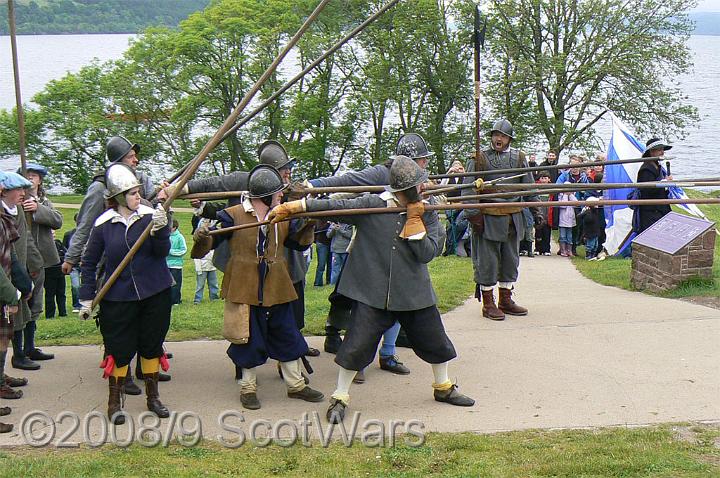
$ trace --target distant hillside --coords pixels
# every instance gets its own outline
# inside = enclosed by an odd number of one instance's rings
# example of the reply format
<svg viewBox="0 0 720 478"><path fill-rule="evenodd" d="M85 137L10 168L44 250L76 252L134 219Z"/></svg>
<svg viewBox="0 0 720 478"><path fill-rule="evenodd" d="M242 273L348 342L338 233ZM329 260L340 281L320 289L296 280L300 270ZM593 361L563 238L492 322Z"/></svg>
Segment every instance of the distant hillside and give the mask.
<svg viewBox="0 0 720 478"><path fill-rule="evenodd" d="M696 25L693 35L720 35L720 12L698 12L689 14L690 19L694 21Z"/></svg>
<svg viewBox="0 0 720 478"><path fill-rule="evenodd" d="M190 14L206 7L211 0L29 0L16 1L16 25L19 34L61 34L84 33L136 33L150 26L176 26ZM5 35L9 34L7 14L3 13L0 17L0 34Z"/></svg>

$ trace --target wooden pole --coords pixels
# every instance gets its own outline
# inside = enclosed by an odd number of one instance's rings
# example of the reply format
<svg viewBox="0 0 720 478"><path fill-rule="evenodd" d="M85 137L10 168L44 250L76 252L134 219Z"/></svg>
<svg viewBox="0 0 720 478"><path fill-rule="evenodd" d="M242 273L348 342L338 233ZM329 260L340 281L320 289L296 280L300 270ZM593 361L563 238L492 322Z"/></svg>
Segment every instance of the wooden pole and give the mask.
<svg viewBox="0 0 720 478"><path fill-rule="evenodd" d="M481 177L487 175L520 173L553 170L577 168L584 168L596 166L603 166L638 163L648 161L650 158L633 158L629 159L608 161L596 161L580 163L576 165L571 165L567 163L561 164L539 166L533 167L500 169L459 173L437 174L428 176L431 180L436 179L466 177ZM671 160L674 158L664 158L663 159Z"/></svg>
<svg viewBox="0 0 720 478"><path fill-rule="evenodd" d="M554 207L562 203L562 206L591 206L596 207L600 206L631 205L637 206L656 205L691 204L720 204L720 198L702 198L694 199L664 199L642 200L610 200L588 201L565 201L561 203L554 201L519 202L491 203L451 204L425 205L425 211L472 209L470 210L480 210L490 208L498 208ZM382 208L364 208L320 211L300 213L286 219L328 217L339 217L370 214L395 214L407 211L405 207L384 207ZM260 226L270 224L271 220L229 227L209 232L211 236Z"/></svg>
<svg viewBox="0 0 720 478"><path fill-rule="evenodd" d="M167 211L179 194L181 189L194 174L213 149L219 144L224 134L235 122L239 116L262 86L276 70L279 64L296 44L325 7L330 0L321 0L319 4L284 48L231 113L209 141L205 145L201 151L179 178L176 188L164 203L162 207ZM121 262L111 275L93 300L92 308L96 306L112 286L124 269L128 265L143 243L149 237L153 224L149 224Z"/></svg>
<svg viewBox="0 0 720 478"><path fill-rule="evenodd" d="M18 122L19 144L19 149L22 173L25 176L27 163L26 156L25 131L24 112L22 103L20 82L19 75L19 69L17 45L16 40L16 30L15 15L14 0L8 0L8 18L10 34L10 38L12 57L15 93Z"/></svg>
<svg viewBox="0 0 720 478"><path fill-rule="evenodd" d="M396 5L401 0L392 0L385 5L337 42L333 46L311 63L307 67L286 83L278 90L265 100L253 110L244 116L226 132L220 142L224 141L235 131L251 120L259 113L272 103L301 79L358 34L388 10ZM189 165L189 163L171 177L167 182L172 183L177 180ZM158 191L154 191L151 195L150 200L154 198Z"/></svg>

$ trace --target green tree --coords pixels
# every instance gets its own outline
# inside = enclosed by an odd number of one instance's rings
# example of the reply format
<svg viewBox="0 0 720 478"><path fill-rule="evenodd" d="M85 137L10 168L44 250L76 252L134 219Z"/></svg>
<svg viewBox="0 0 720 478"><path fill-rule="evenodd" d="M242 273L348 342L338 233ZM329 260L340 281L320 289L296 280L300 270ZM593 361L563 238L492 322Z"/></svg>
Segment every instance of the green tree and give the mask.
<svg viewBox="0 0 720 478"><path fill-rule="evenodd" d="M698 118L695 108L685 103L677 78L692 66L686 40L693 27L684 13L696 4L693 0L510 0L492 2L490 10L491 75L485 92L491 99L494 113L508 118L524 130L526 140L542 138L554 149L560 151L570 146L579 147L591 145L595 134L594 126L608 109L629 122L642 134L652 133L667 136L676 135Z"/></svg>

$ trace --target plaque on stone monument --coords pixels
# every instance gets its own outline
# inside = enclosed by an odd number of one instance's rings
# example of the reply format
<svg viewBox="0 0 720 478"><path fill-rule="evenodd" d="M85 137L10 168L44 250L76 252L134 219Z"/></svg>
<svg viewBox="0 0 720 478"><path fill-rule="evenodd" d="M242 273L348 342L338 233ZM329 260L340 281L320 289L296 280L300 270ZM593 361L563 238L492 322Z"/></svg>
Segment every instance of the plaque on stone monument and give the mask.
<svg viewBox="0 0 720 478"><path fill-rule="evenodd" d="M713 222L694 217L688 216L673 212L669 212L654 224L636 237L633 241L633 244L639 244L673 255L696 238L714 226Z"/></svg>

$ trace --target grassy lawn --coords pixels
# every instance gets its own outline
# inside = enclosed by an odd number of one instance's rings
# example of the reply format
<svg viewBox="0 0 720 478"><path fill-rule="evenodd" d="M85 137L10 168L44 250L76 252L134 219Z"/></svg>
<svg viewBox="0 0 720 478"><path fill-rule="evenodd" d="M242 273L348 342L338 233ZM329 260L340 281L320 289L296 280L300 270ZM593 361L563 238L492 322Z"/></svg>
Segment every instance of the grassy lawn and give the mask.
<svg viewBox="0 0 720 478"><path fill-rule="evenodd" d="M715 445L720 438L720 429L697 426L684 427L691 440L678 440L671 425L634 429L619 428L598 430L526 431L490 435L460 434L430 434L424 445L414 448L404 445L401 437L393 448L367 448L358 443L348 448L337 442L326 449L314 442L310 448L302 446L257 448L248 443L237 450L224 449L214 442L204 441L192 449L174 445L167 448L145 448L137 445L124 449L108 446L99 449L59 450L16 448L0 451L0 476L109 476L156 476L160 477L235 476L261 477L270 476L312 477L341 476L423 477L432 476L535 477L702 477L720 476L720 449Z"/></svg>
<svg viewBox="0 0 720 478"><path fill-rule="evenodd" d="M631 265L631 260L610 258L600 262L593 261L589 262L584 259L584 247L578 247L579 256L572 259L574 264L583 275L596 282L605 285L618 287L629 290L634 290L630 283ZM696 296L720 296L720 237L716 238L715 256L712 281L690 280L680 285L677 289L663 293L663 296L676 298ZM707 206L700 205L700 208L710 220L715 221L720 228L720 206L713 205ZM688 191L688 195L692 197L700 197L708 195L694 191ZM683 212L677 208L672 207L676 212ZM716 191L713 196L719 195Z"/></svg>
<svg viewBox="0 0 720 478"><path fill-rule="evenodd" d="M223 301L209 302L206 287L204 301L199 305L193 305L195 285L194 265L187 254L183 274L183 303L173 308L172 320L168 340L173 341L190 340L202 338L221 339ZM472 265L468 258L442 257L433 261L430 265L431 274L438 298L438 305L441 311L445 312L461 304L473 292ZM42 315L38 323L37 338L39 345L64 345L97 344L101 343L101 336L93 321L79 321L76 314L71 313L71 298L68 278L67 297L68 317L44 320ZM329 304L327 298L332 290L332 286L314 287L315 261L309 269L306 291L306 326L303 332L308 335L322 335ZM175 214L180 224L180 229L186 239L188 248L192 248L191 225L191 214L179 212ZM73 227L73 216L77 210L63 208L64 226L55 234L61 239L65 231ZM61 196L51 198L55 203L80 203L82 196Z"/></svg>

